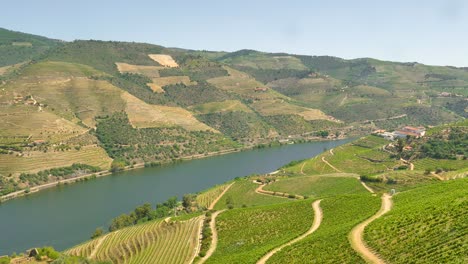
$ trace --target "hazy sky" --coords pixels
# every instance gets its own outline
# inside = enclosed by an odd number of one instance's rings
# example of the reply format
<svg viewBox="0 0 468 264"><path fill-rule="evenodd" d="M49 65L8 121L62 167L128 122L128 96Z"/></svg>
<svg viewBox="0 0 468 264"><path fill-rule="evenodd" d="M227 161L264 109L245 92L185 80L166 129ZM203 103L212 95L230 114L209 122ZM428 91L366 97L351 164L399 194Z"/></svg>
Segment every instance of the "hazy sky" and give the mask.
<svg viewBox="0 0 468 264"><path fill-rule="evenodd" d="M154 0L81 0L77 1L57 0L11 0L2 2L0 12L0 27L66 40L84 39L119 40L154 43L166 46L196 49L233 51L246 48L272 52L283 52L313 55L330 55L348 58L369 57L397 61L416 61L428 64L441 65L468 66L468 1L464 0L390 0L368 0L274 1L255 0L215 1L193 0L189 1L173 0L158 1Z"/></svg>

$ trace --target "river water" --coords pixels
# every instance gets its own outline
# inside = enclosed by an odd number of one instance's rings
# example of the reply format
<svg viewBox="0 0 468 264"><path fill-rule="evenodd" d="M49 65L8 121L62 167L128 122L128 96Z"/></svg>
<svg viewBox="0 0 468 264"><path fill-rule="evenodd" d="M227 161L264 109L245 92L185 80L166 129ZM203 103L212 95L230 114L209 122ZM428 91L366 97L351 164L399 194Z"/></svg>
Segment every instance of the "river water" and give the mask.
<svg viewBox="0 0 468 264"><path fill-rule="evenodd" d="M137 206L149 201L154 206L172 196L181 196L187 193L195 193L235 178L257 173L266 173L271 172L291 161L313 157L323 151L345 143L350 140L341 140L288 145L247 151L182 162L155 168L146 168L133 170L95 179L88 181L49 189L27 196L8 201L0 205L0 255L22 252L33 247L52 246L58 250L63 250L72 246L88 240L95 228L100 227L107 229L111 219L123 213L128 213Z"/></svg>

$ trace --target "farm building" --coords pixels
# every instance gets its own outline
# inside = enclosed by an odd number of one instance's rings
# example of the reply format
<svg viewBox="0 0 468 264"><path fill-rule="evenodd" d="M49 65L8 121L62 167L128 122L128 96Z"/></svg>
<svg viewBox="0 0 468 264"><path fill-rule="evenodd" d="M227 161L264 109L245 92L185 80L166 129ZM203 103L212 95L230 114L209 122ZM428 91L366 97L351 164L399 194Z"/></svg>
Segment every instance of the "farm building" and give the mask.
<svg viewBox="0 0 468 264"><path fill-rule="evenodd" d="M425 135L425 128L423 127L416 127L406 126L401 129L394 132L396 136L397 137L401 138L409 136L412 136L417 138L422 137Z"/></svg>

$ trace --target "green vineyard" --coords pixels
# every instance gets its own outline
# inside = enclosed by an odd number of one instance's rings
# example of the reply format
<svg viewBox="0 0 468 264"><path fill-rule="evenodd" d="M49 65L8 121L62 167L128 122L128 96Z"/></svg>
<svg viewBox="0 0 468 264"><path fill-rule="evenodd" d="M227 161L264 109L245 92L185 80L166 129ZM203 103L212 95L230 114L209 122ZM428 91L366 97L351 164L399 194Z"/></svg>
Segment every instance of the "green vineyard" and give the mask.
<svg viewBox="0 0 468 264"><path fill-rule="evenodd" d="M463 168L467 166L468 161L466 160L450 160L446 159L440 160L429 158L423 158L425 159L421 159L414 161L414 165L416 169L421 170L429 170L436 171L437 169L448 170L458 170Z"/></svg>
<svg viewBox="0 0 468 264"><path fill-rule="evenodd" d="M263 195L255 192L255 191L260 185L253 183L253 179L249 178L247 179L242 179L235 182L216 204L214 209L219 210L224 209L231 205L235 208L256 206L282 203L291 201L285 198L271 196L267 195Z"/></svg>
<svg viewBox="0 0 468 264"><path fill-rule="evenodd" d="M321 205L323 212L323 220L321 225L317 231L303 240L290 246L286 247L271 257L268 263L276 263L280 264L289 263L295 263L299 264L306 263L365 263L355 251L351 247L347 237L352 228L375 213L380 208L380 201L378 197L371 196L370 194L361 194L357 195L346 195L323 199Z"/></svg>
<svg viewBox="0 0 468 264"><path fill-rule="evenodd" d="M268 185L262 189L275 192L285 192L291 194L306 196L317 198L342 194L361 193L365 193L367 192L353 173L347 177L343 174L329 174L331 175L313 176L305 176L282 179L278 181Z"/></svg>
<svg viewBox="0 0 468 264"><path fill-rule="evenodd" d="M395 207L388 214L370 224L365 232L365 238L369 245L376 250L390 263L467 263L468 242L468 224L466 217L468 213L468 179L459 179L425 186L397 194L394 198Z"/></svg>
<svg viewBox="0 0 468 264"><path fill-rule="evenodd" d="M230 184L226 184L218 186L217 186L210 189L204 192L203 192L196 197L196 201L199 207L203 208L207 208L217 199L219 195L221 195L224 190L230 186Z"/></svg>
<svg viewBox="0 0 468 264"><path fill-rule="evenodd" d="M185 263L190 262L195 255L197 250L201 224L203 218L199 216L186 221L154 221L122 229L73 248L63 252L66 254L80 256L101 261L110 261L113 263L136 263L140 264L151 263Z"/></svg>
<svg viewBox="0 0 468 264"><path fill-rule="evenodd" d="M225 212L218 217L216 221L219 239L218 247L213 255L206 263L253 263L260 258L270 250L306 232L312 224L314 217L311 204L313 200L305 200L301 201L294 201L289 203L258 207L230 210Z"/></svg>

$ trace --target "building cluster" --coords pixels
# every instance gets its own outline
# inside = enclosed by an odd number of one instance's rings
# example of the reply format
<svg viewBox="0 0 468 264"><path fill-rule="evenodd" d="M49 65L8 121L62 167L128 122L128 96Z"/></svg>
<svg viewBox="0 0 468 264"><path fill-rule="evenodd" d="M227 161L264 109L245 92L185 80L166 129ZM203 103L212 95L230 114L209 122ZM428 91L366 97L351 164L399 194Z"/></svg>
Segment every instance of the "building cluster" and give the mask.
<svg viewBox="0 0 468 264"><path fill-rule="evenodd" d="M394 140L400 138L405 138L409 136L417 138L423 137L424 136L426 131L424 127L418 127L406 126L402 128L401 129L390 132L383 130L378 130L374 131L374 134L381 136L388 140Z"/></svg>

